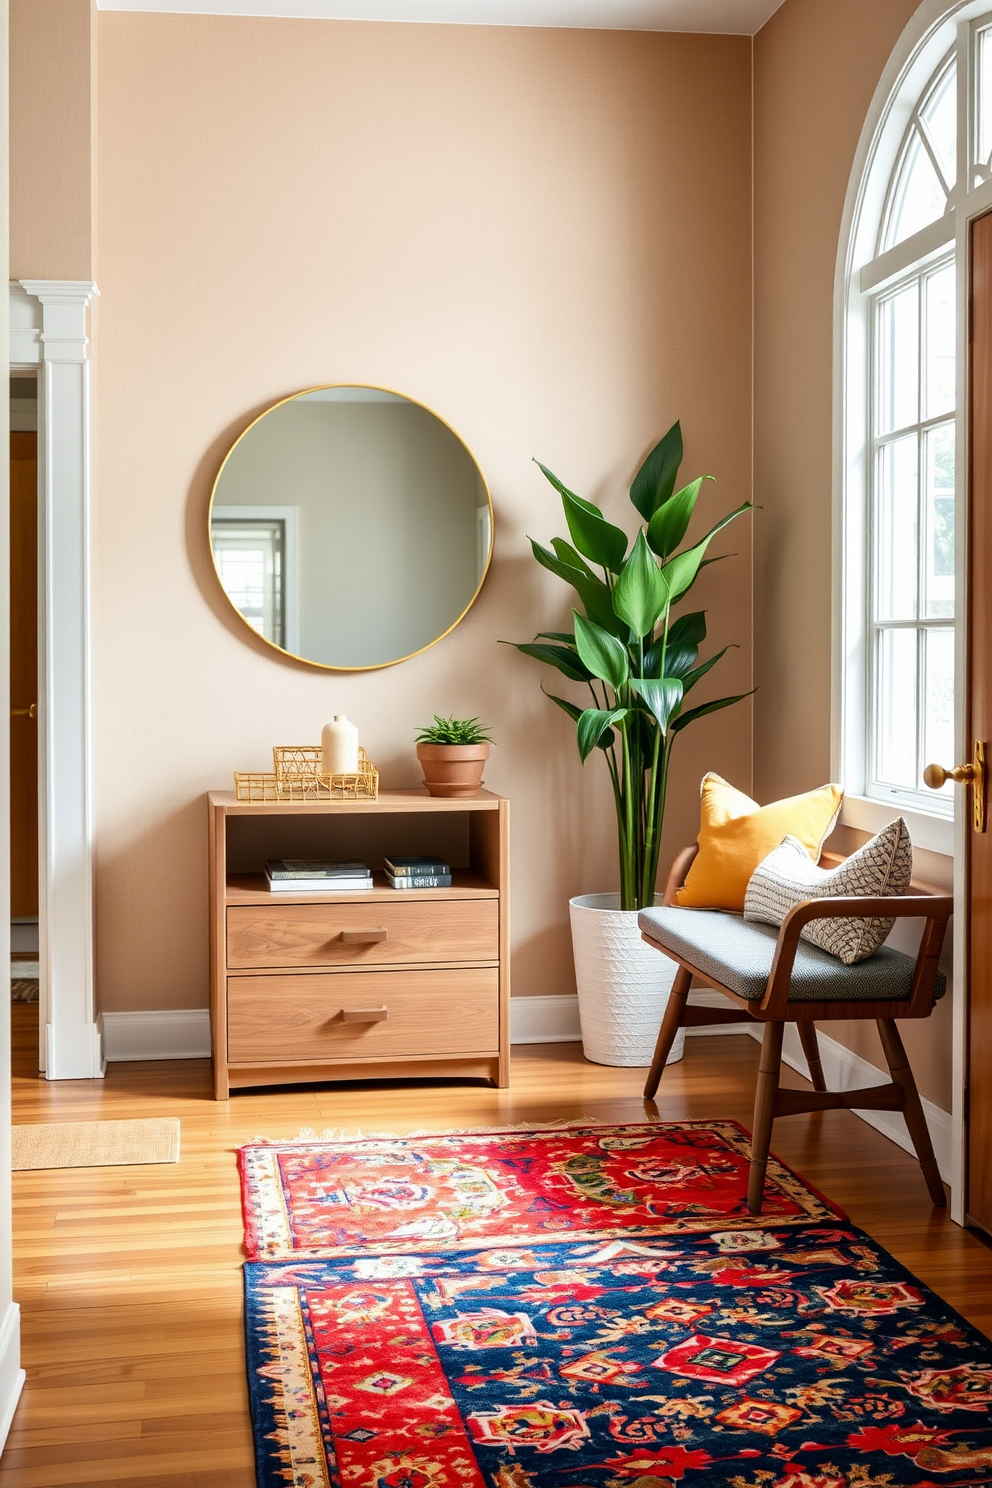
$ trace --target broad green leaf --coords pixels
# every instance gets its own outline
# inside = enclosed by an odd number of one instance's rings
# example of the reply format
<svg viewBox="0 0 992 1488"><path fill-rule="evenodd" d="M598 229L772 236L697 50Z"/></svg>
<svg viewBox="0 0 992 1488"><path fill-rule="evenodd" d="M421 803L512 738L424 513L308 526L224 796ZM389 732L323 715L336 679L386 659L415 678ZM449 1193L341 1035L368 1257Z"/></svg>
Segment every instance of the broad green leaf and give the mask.
<svg viewBox="0 0 992 1488"><path fill-rule="evenodd" d="M611 594L604 584L594 579L586 582L583 586L575 585L583 603L588 618L606 630L618 640L622 647L629 641L629 629L613 610Z"/></svg>
<svg viewBox="0 0 992 1488"><path fill-rule="evenodd" d="M683 677L683 693L687 693L714 665L722 659L729 649L736 648L735 642L724 648L699 666L685 673Z"/></svg>
<svg viewBox="0 0 992 1488"><path fill-rule="evenodd" d="M752 689L743 694L718 699L710 703L698 706L672 720L671 727L673 732L682 730L689 724L702 717L735 704L747 697L751 696L756 689Z"/></svg>
<svg viewBox="0 0 992 1488"><path fill-rule="evenodd" d="M543 639L562 642L574 647L574 632L539 632L536 639Z"/></svg>
<svg viewBox="0 0 992 1488"><path fill-rule="evenodd" d="M693 645L685 643L674 643L670 637L664 653L664 676L682 679L695 663L699 650ZM645 667L645 676L661 675L661 648L660 643L655 643L658 654L658 669L649 671Z"/></svg>
<svg viewBox="0 0 992 1488"><path fill-rule="evenodd" d="M590 708L581 713L577 726L577 740L581 759L583 764L610 726L627 716L627 709L617 709L608 711Z"/></svg>
<svg viewBox="0 0 992 1488"><path fill-rule="evenodd" d="M654 678L660 676L663 646L663 640L659 639L645 650L643 659L642 672L645 677Z"/></svg>
<svg viewBox="0 0 992 1488"><path fill-rule="evenodd" d="M554 702L573 720L576 724L584 711L574 704L567 700L547 692L542 686L542 691L547 698Z"/></svg>
<svg viewBox="0 0 992 1488"><path fill-rule="evenodd" d="M647 535L651 548L664 559L676 550L684 537L689 525L703 481L715 479L709 476L702 476L683 488L656 510L649 523Z"/></svg>
<svg viewBox="0 0 992 1488"><path fill-rule="evenodd" d="M668 591L669 606L691 587L704 560L708 538L704 538L699 544L674 556L664 565L661 572Z"/></svg>
<svg viewBox="0 0 992 1488"><path fill-rule="evenodd" d="M577 587L576 580L588 580L588 571L578 568L572 563L562 558L555 552L545 547L530 537L532 551L539 564L574 587Z"/></svg>
<svg viewBox="0 0 992 1488"><path fill-rule="evenodd" d="M597 578L584 559L570 543L560 537L556 537L551 540L552 548L561 561L577 569L591 578Z"/></svg>
<svg viewBox="0 0 992 1488"><path fill-rule="evenodd" d="M706 548L715 535L741 514L752 509L751 503L746 502L718 522L697 544L672 558L660 570L670 590L670 603L674 604L693 584L705 559Z"/></svg>
<svg viewBox="0 0 992 1488"><path fill-rule="evenodd" d="M576 644L579 655L594 676L606 682L616 690L625 683L629 675L629 661L627 651L618 639L602 627L573 610Z"/></svg>
<svg viewBox="0 0 992 1488"><path fill-rule="evenodd" d="M558 493L563 497L570 496L577 500L574 493L569 490L550 469L535 459L534 462L542 472L546 478Z"/></svg>
<svg viewBox="0 0 992 1488"><path fill-rule="evenodd" d="M629 627L636 637L651 635L666 606L668 590L645 538L644 533L639 531L630 556L620 572L613 590L612 603L615 612Z"/></svg>
<svg viewBox="0 0 992 1488"><path fill-rule="evenodd" d="M626 628L613 611L611 595L605 583L586 569L579 569L533 539L529 539L535 557L539 564L572 586L578 594L589 617L620 638L626 639Z"/></svg>
<svg viewBox="0 0 992 1488"><path fill-rule="evenodd" d="M656 679L644 678L631 679L631 687L646 703L663 733L667 731L672 714L681 702L683 691L681 682L673 678Z"/></svg>
<svg viewBox="0 0 992 1488"><path fill-rule="evenodd" d="M627 549L628 541L626 534L620 529L607 521L590 503L582 502L569 493L562 496L565 514L571 536L576 548L587 559L613 572L618 572L622 566Z"/></svg>
<svg viewBox="0 0 992 1488"><path fill-rule="evenodd" d="M519 643L510 643L522 653L555 667L570 680L584 682L590 680L591 674L574 650L563 646Z"/></svg>
<svg viewBox="0 0 992 1488"><path fill-rule="evenodd" d="M605 520L599 507L568 489L567 485L560 481L553 471L548 469L538 459L533 462L552 485L561 497L565 507L565 516L568 516L568 505L570 501L593 518L598 517L600 522ZM626 533L623 539L623 552L626 552ZM593 562L599 562L599 558L593 558ZM618 527L613 531L619 531Z"/></svg>
<svg viewBox="0 0 992 1488"><path fill-rule="evenodd" d="M698 611L680 616L671 622L668 629L668 648L684 643L698 647L707 637L705 611Z"/></svg>
<svg viewBox="0 0 992 1488"><path fill-rule="evenodd" d="M661 675L662 659L664 654L665 675L672 677L682 677L694 664L698 655L698 646L706 637L705 611L691 613L671 621L668 627L667 644L664 635L660 636L644 654L643 673L645 677L656 678Z"/></svg>
<svg viewBox="0 0 992 1488"><path fill-rule="evenodd" d="M582 710L567 700L546 692L542 687L543 694L554 702L577 724L582 715ZM607 728L597 742L597 747L605 752L612 748L615 741L615 736L612 729Z"/></svg>
<svg viewBox="0 0 992 1488"><path fill-rule="evenodd" d="M672 497L683 454L683 443L680 424L678 420L647 456L630 486L630 499L645 521L649 522L657 509Z"/></svg>

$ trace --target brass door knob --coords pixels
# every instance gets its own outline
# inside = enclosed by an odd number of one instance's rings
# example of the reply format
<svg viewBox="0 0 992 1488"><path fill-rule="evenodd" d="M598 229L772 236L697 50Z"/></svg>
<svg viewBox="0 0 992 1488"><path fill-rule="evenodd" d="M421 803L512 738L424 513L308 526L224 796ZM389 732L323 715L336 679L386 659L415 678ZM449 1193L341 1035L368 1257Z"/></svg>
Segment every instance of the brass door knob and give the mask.
<svg viewBox="0 0 992 1488"><path fill-rule="evenodd" d="M986 832L986 779L985 740L975 740L973 761L948 769L936 763L929 764L924 771L924 782L931 789L939 791L948 780L972 786L973 827L976 832Z"/></svg>
<svg viewBox="0 0 992 1488"><path fill-rule="evenodd" d="M971 783L975 777L975 767L971 762L948 769L932 762L924 771L924 782L930 789L939 790L949 780L961 783Z"/></svg>
<svg viewBox="0 0 992 1488"><path fill-rule="evenodd" d="M10 717L21 716L26 716L32 719L36 718L37 710L37 704L33 703L27 708L10 709Z"/></svg>

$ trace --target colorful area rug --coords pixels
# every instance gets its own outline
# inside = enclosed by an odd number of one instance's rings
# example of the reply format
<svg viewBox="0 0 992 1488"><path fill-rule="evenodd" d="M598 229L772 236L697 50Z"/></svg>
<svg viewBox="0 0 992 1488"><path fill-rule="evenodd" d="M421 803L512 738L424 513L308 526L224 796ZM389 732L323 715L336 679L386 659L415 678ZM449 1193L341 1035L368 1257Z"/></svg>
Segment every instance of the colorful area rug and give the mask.
<svg viewBox="0 0 992 1488"><path fill-rule="evenodd" d="M244 1147L239 1154L247 1247L250 1260L328 1259L371 1246L380 1254L468 1248L499 1241L502 1246L525 1246L559 1238L597 1242L732 1229L806 1224L843 1219L843 1214L776 1159L769 1162L763 1212L757 1221L746 1208L750 1136L736 1121L713 1120L643 1124L582 1125L482 1133L456 1133Z"/></svg>
<svg viewBox="0 0 992 1488"><path fill-rule="evenodd" d="M992 1482L992 1345L863 1234L836 1221L797 1228L714 1228L708 1236L602 1239L394 1254L377 1245L332 1259L246 1265L248 1358L258 1482L264 1488L668 1488L678 1483L705 1488L963 1488Z"/></svg>

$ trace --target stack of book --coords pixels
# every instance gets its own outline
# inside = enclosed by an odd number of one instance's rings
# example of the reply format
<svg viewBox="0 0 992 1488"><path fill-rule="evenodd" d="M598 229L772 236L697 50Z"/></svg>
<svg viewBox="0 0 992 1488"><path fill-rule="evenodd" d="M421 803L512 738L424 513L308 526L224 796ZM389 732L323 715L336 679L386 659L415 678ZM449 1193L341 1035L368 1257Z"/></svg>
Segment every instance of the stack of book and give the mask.
<svg viewBox="0 0 992 1488"><path fill-rule="evenodd" d="M384 868L387 881L392 888L400 890L431 889L452 886L451 865L436 855L418 854L414 855L396 855L384 857Z"/></svg>
<svg viewBox="0 0 992 1488"><path fill-rule="evenodd" d="M372 872L364 862L293 859L285 860L267 860L265 868L267 887L272 892L352 893L373 889Z"/></svg>

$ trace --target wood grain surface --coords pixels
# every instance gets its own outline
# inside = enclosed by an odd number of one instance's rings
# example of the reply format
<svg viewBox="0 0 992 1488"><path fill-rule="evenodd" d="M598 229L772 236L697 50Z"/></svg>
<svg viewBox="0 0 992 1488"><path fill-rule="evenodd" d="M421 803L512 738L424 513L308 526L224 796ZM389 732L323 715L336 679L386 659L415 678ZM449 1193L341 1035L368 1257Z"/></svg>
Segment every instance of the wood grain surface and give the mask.
<svg viewBox="0 0 992 1488"><path fill-rule="evenodd" d="M390 902L336 904L323 901L319 904L280 903L265 907L231 906L227 907L228 965L230 969L340 965L348 967L402 965L429 962L495 962L498 955L498 903L496 899L397 902L403 893L394 891ZM384 938L363 945L344 941L341 936L363 930L386 931Z"/></svg>
<svg viewBox="0 0 992 1488"><path fill-rule="evenodd" d="M247 1063L303 1062L417 1055L498 1054L499 1045L498 972L493 968L348 972L326 974L245 976L228 978L228 1057L231 1065Z"/></svg>
<svg viewBox="0 0 992 1488"><path fill-rule="evenodd" d="M992 747L992 213L971 224L970 337L970 432L968 505L969 539L968 690L969 740L985 740L987 758ZM969 828L967 833L969 893L968 938L968 1058L967 1213L992 1233L992 822L982 834ZM971 787L960 807L971 815Z"/></svg>
<svg viewBox="0 0 992 1488"><path fill-rule="evenodd" d="M667 1069L656 1106L639 1098L645 1071L604 1068L584 1062L578 1044L516 1048L511 1086L398 1082L308 1087L235 1095L224 1105L213 1100L209 1060L110 1065L106 1080L47 1083L36 1075L37 1007L15 1005L14 1120L24 1122L178 1116L182 1123L182 1158L176 1166L14 1174L16 1295L22 1306L23 1360L29 1376L0 1465L0 1488L254 1488L254 1472L245 1383L241 1296L242 1232L234 1149L254 1137L292 1138L302 1127L405 1131L578 1118L641 1121L647 1112L667 1118L729 1116L749 1123L759 1050L748 1036L689 1038L684 1061ZM848 1111L785 1118L776 1124L773 1148L979 1327L992 1335L992 1252L930 1204L915 1161Z"/></svg>

